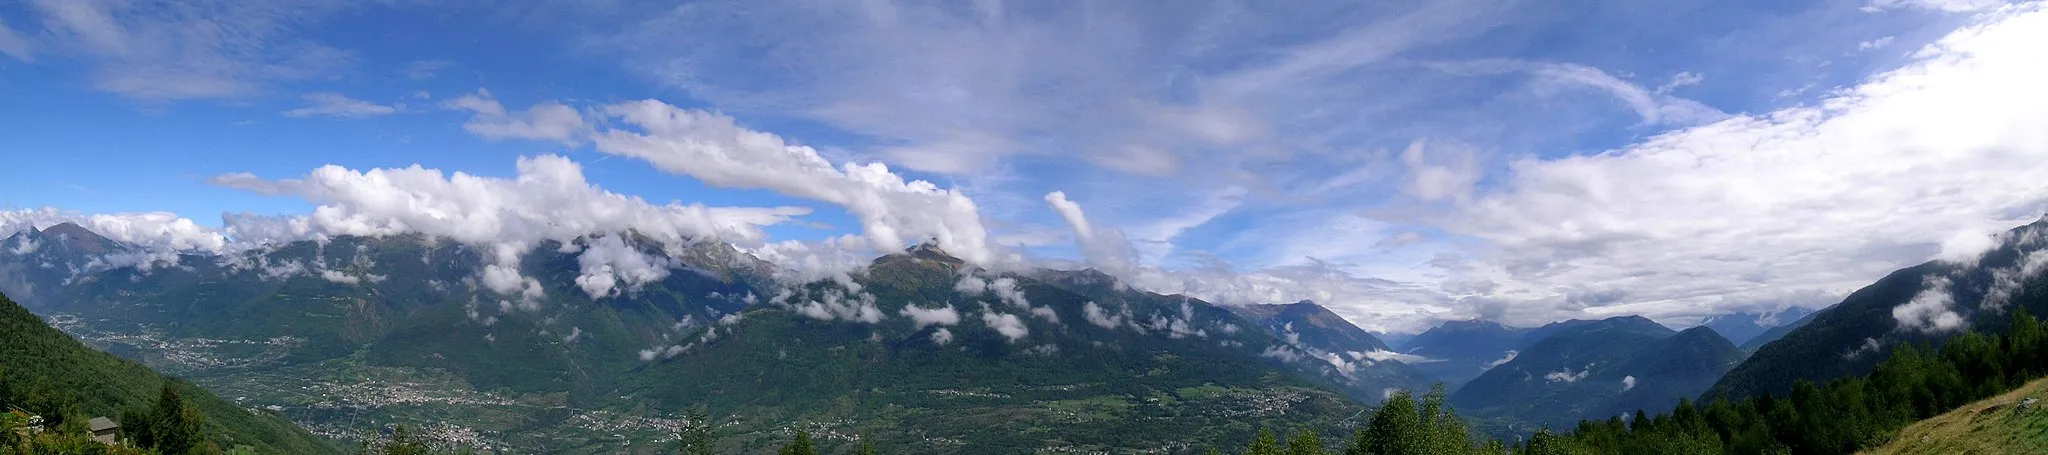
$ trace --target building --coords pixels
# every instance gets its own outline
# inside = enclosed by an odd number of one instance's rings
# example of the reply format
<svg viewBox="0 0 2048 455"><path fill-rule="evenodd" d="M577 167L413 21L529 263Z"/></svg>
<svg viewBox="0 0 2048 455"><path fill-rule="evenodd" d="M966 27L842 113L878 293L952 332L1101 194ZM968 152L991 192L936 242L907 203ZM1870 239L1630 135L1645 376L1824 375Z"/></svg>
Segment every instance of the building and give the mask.
<svg viewBox="0 0 2048 455"><path fill-rule="evenodd" d="M92 435L92 439L105 444L114 445L118 443L118 435L119 425L113 421L105 417L93 417L88 422L89 429Z"/></svg>

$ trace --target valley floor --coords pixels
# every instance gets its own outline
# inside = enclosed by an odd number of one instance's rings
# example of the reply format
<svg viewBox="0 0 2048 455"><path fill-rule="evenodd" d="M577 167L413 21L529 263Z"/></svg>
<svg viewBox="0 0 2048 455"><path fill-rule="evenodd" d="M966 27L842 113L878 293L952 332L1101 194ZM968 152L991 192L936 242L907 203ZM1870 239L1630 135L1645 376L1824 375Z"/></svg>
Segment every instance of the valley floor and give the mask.
<svg viewBox="0 0 2048 455"><path fill-rule="evenodd" d="M1918 422L1902 430L1890 444L1860 453L1873 455L1962 454L2035 454L2048 453L2048 379L2040 379L2002 395L1970 404L1939 416ZM2019 403L2030 398L2039 400L2024 410L2019 409Z"/></svg>

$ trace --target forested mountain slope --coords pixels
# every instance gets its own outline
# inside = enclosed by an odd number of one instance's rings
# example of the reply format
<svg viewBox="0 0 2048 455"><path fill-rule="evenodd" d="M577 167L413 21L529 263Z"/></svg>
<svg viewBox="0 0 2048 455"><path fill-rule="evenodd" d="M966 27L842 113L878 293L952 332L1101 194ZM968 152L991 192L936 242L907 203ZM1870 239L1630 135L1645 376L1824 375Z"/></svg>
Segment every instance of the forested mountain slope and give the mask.
<svg viewBox="0 0 2048 455"><path fill-rule="evenodd" d="M117 420L132 432L146 423L120 418L126 413L145 414L160 398L162 388L171 387L195 407L206 423L200 434L221 449L245 445L265 453L317 454L337 452L328 442L307 432L279 414L229 402L187 382L165 377L138 363L91 349L52 327L5 296L0 296L0 410L19 409L44 416L57 426L64 420L108 417Z"/></svg>
<svg viewBox="0 0 2048 455"><path fill-rule="evenodd" d="M1783 395L1795 381L1823 381L1866 374L1895 347L1907 343L1941 343L1962 331L2002 332L2011 309L2024 307L2036 314L2048 313L2048 218L1998 235L1997 245L1974 259L1959 261L1934 261L1899 270L1847 296L1841 303L1812 315L1810 321L1760 348L1708 391L1707 396L1747 397L1765 393Z"/></svg>

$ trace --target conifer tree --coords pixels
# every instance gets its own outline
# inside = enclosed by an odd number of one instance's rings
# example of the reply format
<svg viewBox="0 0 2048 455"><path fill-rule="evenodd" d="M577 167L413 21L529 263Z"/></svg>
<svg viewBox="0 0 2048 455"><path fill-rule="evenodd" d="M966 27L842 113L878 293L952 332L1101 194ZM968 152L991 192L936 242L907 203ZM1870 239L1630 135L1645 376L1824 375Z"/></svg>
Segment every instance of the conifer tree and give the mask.
<svg viewBox="0 0 2048 455"><path fill-rule="evenodd" d="M1289 440L1285 450L1286 455L1323 455L1323 449L1319 433L1310 428L1304 428L1297 431Z"/></svg>
<svg viewBox="0 0 2048 455"><path fill-rule="evenodd" d="M151 439L149 446L166 455L180 455L190 453L204 444L203 435L204 417L184 399L176 389L174 383L167 381L162 387L158 401L152 409L148 424Z"/></svg>
<svg viewBox="0 0 2048 455"><path fill-rule="evenodd" d="M816 452L808 432L800 430L796 432L793 441L777 452L780 455L816 455Z"/></svg>
<svg viewBox="0 0 2048 455"><path fill-rule="evenodd" d="M1259 432L1257 438L1246 448L1245 455L1284 455L1283 451L1279 444L1277 435L1271 429L1264 429Z"/></svg>

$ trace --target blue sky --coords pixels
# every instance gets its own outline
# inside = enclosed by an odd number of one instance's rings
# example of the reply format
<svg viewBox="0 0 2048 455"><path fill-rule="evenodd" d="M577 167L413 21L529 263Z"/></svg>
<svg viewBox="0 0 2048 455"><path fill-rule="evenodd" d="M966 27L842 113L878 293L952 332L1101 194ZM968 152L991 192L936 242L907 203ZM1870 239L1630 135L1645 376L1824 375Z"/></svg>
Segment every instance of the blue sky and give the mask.
<svg viewBox="0 0 2048 455"><path fill-rule="evenodd" d="M1096 265L1145 287L1235 302L1317 299L1369 328L1410 331L1431 321L1484 317L1522 323L1632 312L1681 323L1719 312L1823 305L1890 269L1930 258L1950 246L2038 217L2047 197L2014 163L2044 153L2038 137L1992 129L1970 147L1935 141L1965 125L2037 125L2039 109L1920 103L1916 94L1994 87L2015 103L2041 93L2008 77L2040 67L1990 60L2019 54L1986 37L2041 16L2039 4L1973 0L1576 2L1572 1L1298 2L604 2L148 2L0 1L0 157L12 172L0 185L0 205L24 214L51 207L63 218L169 211L200 226L189 233L241 240L221 213L303 218L322 205L363 218L405 219L370 193L295 184L326 164L355 172L409 167L516 180L521 157L557 155L577 164L589 184L656 204L807 209L769 222L710 223L742 245L794 268L831 269L922 236L973 239L990 263ZM640 100L658 100L659 112L709 115L785 142L759 150L709 119L661 132L622 110ZM886 164L891 187L862 186L844 164ZM720 164L688 148L707 143L750 158ZM1837 216L1817 221L1797 218L1820 202L1842 205ZM1850 188L1881 183L1898 190L1876 196ZM1054 191L1073 204L1077 218L1047 200ZM348 232L312 216L313 232ZM921 179L948 196L900 186ZM1896 168L1855 167L1902 156ZM437 195L402 183L379 189Z"/></svg>

